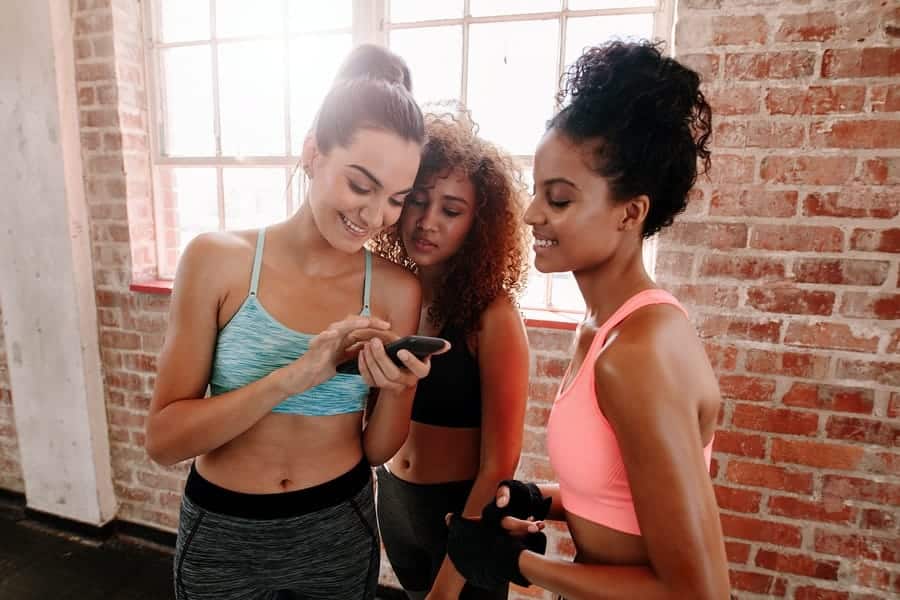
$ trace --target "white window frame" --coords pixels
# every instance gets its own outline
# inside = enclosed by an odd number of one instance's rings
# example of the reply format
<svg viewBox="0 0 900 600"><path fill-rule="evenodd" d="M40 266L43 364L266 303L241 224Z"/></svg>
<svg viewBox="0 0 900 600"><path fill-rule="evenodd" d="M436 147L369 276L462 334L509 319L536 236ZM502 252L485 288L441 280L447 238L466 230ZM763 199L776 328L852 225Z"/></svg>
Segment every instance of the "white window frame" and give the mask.
<svg viewBox="0 0 900 600"><path fill-rule="evenodd" d="M150 124L151 159L155 184L158 167L207 167L216 169L219 229L225 229L223 169L233 167L282 167L286 173L286 182L300 157L292 153L290 102L290 55L285 51L285 147L287 151L284 155L228 157L221 154L221 141L217 46L220 42L216 36L215 1L209 0L210 39L201 41L162 43L158 38L160 18L158 0L144 1L145 34L145 53ZM559 26L556 81L560 79L564 69L567 23L570 18L652 13L654 17L653 38L665 41L671 53L674 43L674 7L676 0L657 0L656 7L569 10L567 0L561 0L560 9L555 11L472 17L469 0L463 0L464 9L462 17L398 23L390 22L389 0L353 0L352 28L322 31L311 34L291 34L288 30L288 0L283 0L285 29L277 35L262 35L228 38L228 42L243 41L283 40L286 46L290 38L305 35L351 33L353 45L373 42L387 47L390 31L439 26L462 26L462 53L460 91L462 104L466 104L469 54L469 31L472 24L556 20ZM211 49L214 129L216 155L207 157L170 157L162 154L165 122L161 111L163 92L159 68L161 51L168 48L193 46L209 45ZM567 313L574 311L554 306L552 296L552 276L538 275L544 278L544 305L523 307L532 310ZM175 266L166 264L165 240L157 225L157 252L160 278L171 278ZM644 260L651 274L655 264L655 237L644 244ZM287 185L286 212L291 215L297 205L293 185ZM514 157L522 168L531 168L534 155L519 155ZM161 223L163 208L154 196L154 209L157 224ZM304 194L302 178L299 179L299 198Z"/></svg>

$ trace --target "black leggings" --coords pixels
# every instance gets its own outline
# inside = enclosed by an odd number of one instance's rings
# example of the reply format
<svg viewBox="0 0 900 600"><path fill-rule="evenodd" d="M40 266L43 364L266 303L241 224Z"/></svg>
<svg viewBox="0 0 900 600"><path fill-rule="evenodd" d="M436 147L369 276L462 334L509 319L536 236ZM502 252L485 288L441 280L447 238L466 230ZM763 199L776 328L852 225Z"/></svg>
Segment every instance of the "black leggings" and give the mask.
<svg viewBox="0 0 900 600"><path fill-rule="evenodd" d="M387 556L400 583L412 600L420 600L429 591L444 560L446 552L447 530L445 515L451 512L461 513L473 485L473 481L465 481L435 484L416 484L407 482L393 475L384 467L379 467L377 471L378 521ZM508 587L493 591L488 591L466 584L460 596L460 600L499 600L508 598Z"/></svg>
<svg viewBox="0 0 900 600"><path fill-rule="evenodd" d="M184 493L174 564L176 600L330 600L334 599L371 600L375 595L380 562L380 555L371 471L367 462L363 461L349 472L331 481L308 489L277 494L243 494L222 488L206 480L192 467Z"/></svg>

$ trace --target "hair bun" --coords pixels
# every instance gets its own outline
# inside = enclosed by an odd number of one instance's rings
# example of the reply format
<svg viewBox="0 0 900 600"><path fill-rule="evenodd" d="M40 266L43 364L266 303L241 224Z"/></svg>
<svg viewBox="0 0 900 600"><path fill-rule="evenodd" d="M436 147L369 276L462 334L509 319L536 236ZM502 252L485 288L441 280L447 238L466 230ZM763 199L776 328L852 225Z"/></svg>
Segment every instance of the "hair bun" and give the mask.
<svg viewBox="0 0 900 600"><path fill-rule="evenodd" d="M337 73L336 80L369 79L383 81L404 87L410 93L412 89L410 70L404 59L384 47L372 44L363 44L354 48L345 59Z"/></svg>

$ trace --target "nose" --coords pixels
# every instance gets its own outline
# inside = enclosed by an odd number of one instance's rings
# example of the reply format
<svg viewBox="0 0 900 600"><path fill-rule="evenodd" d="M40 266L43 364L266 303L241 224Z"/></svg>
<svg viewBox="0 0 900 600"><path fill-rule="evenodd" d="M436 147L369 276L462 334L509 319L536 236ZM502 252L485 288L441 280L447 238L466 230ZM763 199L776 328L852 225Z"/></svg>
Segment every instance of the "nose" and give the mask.
<svg viewBox="0 0 900 600"><path fill-rule="evenodd" d="M539 203L534 196L524 212L524 220L527 225L533 226L541 224L545 221L544 216L538 205Z"/></svg>
<svg viewBox="0 0 900 600"><path fill-rule="evenodd" d="M416 223L417 227L422 230L427 231L433 230L437 228L438 218L438 208L435 203L428 203L425 207Z"/></svg>
<svg viewBox="0 0 900 600"><path fill-rule="evenodd" d="M384 224L385 203L389 202L387 198L375 198L360 209L360 218L364 221L364 225L368 228L377 230L382 228Z"/></svg>

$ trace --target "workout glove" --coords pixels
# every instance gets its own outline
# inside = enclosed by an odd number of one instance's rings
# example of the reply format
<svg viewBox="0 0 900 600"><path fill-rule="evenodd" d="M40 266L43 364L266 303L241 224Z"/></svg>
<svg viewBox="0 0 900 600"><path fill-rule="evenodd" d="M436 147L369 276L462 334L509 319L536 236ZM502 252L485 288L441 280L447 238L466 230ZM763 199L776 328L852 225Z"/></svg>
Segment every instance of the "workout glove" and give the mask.
<svg viewBox="0 0 900 600"><path fill-rule="evenodd" d="M508 515L519 519L526 520L531 517L538 521L544 520L548 515L552 502L552 498L544 498L536 484L523 482L519 480L504 480L499 483L497 487L507 486L510 492L509 504L502 508L496 506L496 499L489 502L482 511L482 520L489 524L499 526L502 519Z"/></svg>

